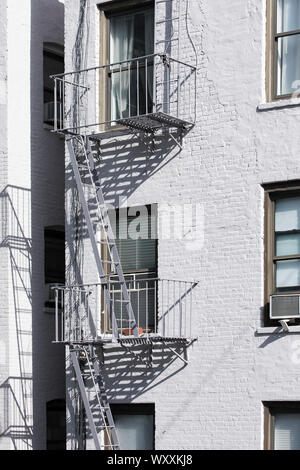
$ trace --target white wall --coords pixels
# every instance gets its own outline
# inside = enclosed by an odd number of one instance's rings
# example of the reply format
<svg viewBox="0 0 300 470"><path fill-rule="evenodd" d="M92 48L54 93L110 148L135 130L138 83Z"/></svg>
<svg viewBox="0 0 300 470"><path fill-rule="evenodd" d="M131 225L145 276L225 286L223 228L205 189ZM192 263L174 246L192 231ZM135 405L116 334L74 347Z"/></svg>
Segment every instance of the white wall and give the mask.
<svg viewBox="0 0 300 470"><path fill-rule="evenodd" d="M6 283L1 284L1 307L9 329L1 328L1 340L7 344L6 354L7 358L6 368L1 375L1 393L4 398L0 413L5 419L0 431L0 448L27 449L43 449L46 445L46 401L64 397L64 353L51 344L54 337L54 318L43 313L44 299L44 226L64 224L64 143L43 127L43 42L48 41L63 44L63 5L56 0L26 0L22 2L11 0L7 5L7 16L1 3L0 21L7 29L8 42L7 55L8 96L7 101L7 176L1 187L8 185L6 192L7 213L3 217L2 230L5 235L5 245L2 249L6 265L1 276L5 277Z"/></svg>
<svg viewBox="0 0 300 470"><path fill-rule="evenodd" d="M204 244L200 250L190 251L184 241L159 241L159 276L177 279L200 279L200 284L194 294L194 333L200 338L189 350L189 365L185 368L179 359L169 364L158 350L153 370L133 366L130 356L122 353L127 369L108 367L112 351L106 354L107 384L111 400L125 402L156 402L156 449L260 449L262 445L262 400L298 400L300 387L295 348L299 347L298 334L282 335L257 335L256 330L262 325L261 310L263 302L263 198L262 183L300 178L299 133L300 105L258 112L257 106L264 101L265 35L265 0L231 0L195 0L190 2L188 25L197 51L198 69L198 101L197 124L184 140L183 150L172 159L178 151L166 142L159 146L157 140L154 154L148 153L140 140L133 136L122 142L122 159L116 151L115 141L103 142L109 155L103 165L104 177L111 178L110 194L106 197L115 203L120 193L128 196L130 205L158 203L159 211L162 204L201 203L204 211ZM79 1L66 0L66 47L68 67L72 66L71 53L77 28ZM86 52L87 66L97 65L98 16L94 0L90 1L89 46ZM185 30L182 34L183 59L195 62L192 46ZM140 146L135 152L141 157L132 179L132 167L123 160L132 157L133 147L137 142ZM155 156L149 170L149 155ZM84 274L90 278L94 268Z"/></svg>

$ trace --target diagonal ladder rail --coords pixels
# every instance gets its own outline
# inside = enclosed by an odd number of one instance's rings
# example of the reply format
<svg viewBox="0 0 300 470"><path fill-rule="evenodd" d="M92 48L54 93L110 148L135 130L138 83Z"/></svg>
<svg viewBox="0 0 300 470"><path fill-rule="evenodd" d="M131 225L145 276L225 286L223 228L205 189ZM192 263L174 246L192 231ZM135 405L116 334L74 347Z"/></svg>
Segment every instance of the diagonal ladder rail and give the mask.
<svg viewBox="0 0 300 470"><path fill-rule="evenodd" d="M96 450L106 449L111 450L120 450L120 446L118 437L105 389L104 381L101 374L99 365L93 348L81 347L83 348L72 349L70 353L72 363L81 394L86 413ZM96 425L96 420L87 394L84 378L85 376L91 381L91 387L97 402L97 409L100 413L100 424ZM82 352L84 355L87 367L85 373L81 370L78 358L78 355ZM107 444L101 444L101 433L104 432L107 440Z"/></svg>
<svg viewBox="0 0 300 470"><path fill-rule="evenodd" d="M122 301L125 305L128 315L129 323L135 337L139 336L138 330L128 291L115 240L100 184L97 170L95 166L90 140L87 136L86 141L81 136L77 139L82 150L85 159L91 185L97 205L97 212L98 218L106 238L107 249L111 259L109 263L115 266L122 293ZM74 149L73 138L67 138L67 144L80 200L85 218L95 260L104 294L104 300L106 304L111 321L113 337L117 340L119 336L118 327L113 307L103 264L109 262L102 259L99 252L91 216L85 195L83 183Z"/></svg>

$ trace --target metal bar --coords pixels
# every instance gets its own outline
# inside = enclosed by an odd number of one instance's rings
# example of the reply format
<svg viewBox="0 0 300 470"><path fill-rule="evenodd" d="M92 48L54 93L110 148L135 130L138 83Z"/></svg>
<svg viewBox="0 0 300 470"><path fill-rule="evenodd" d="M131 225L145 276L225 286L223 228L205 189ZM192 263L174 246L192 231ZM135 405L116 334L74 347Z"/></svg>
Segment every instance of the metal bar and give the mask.
<svg viewBox="0 0 300 470"><path fill-rule="evenodd" d="M137 61L137 115L138 117L140 113L139 110L140 112L139 99L139 61Z"/></svg>
<svg viewBox="0 0 300 470"><path fill-rule="evenodd" d="M146 58L145 60L145 85L146 101L146 108L145 113L148 114L148 63Z"/></svg>
<svg viewBox="0 0 300 470"><path fill-rule="evenodd" d="M56 342L60 341L59 340L58 323L58 291L59 290L55 289L55 330L56 330L55 334Z"/></svg>
<svg viewBox="0 0 300 470"><path fill-rule="evenodd" d="M71 139L67 139L67 144L71 161L76 182L83 211L85 217L93 252L97 267L99 275L101 279L105 279L105 276L99 252L98 247L94 233L91 217L86 200L78 167L76 158L72 144ZM109 293L105 288L105 299L109 312L111 309L111 305ZM113 311L111 319L114 325L115 320L114 312ZM115 331L117 331L116 324L114 326ZM84 148L84 144L81 138L81 142Z"/></svg>
<svg viewBox="0 0 300 470"><path fill-rule="evenodd" d="M55 79L54 92L54 131L56 131L58 130L57 123L57 79Z"/></svg>
<svg viewBox="0 0 300 470"><path fill-rule="evenodd" d="M188 363L189 362L185 359L174 349L166 342L162 340L163 344L175 355L183 362L187 365Z"/></svg>
<svg viewBox="0 0 300 470"><path fill-rule="evenodd" d="M101 448L96 428L89 403L84 384L76 352L75 351L71 351L70 355L75 372L77 381L80 389L81 395L84 405L86 411L86 415L89 423L90 428L93 438L96 450L101 450Z"/></svg>
<svg viewBox="0 0 300 470"><path fill-rule="evenodd" d="M131 62L129 62L129 72L128 70L129 76L129 117L131 117Z"/></svg>
<svg viewBox="0 0 300 470"><path fill-rule="evenodd" d="M178 287L179 291L179 337L182 337L182 303L181 288L181 284L180 282Z"/></svg>
<svg viewBox="0 0 300 470"><path fill-rule="evenodd" d="M149 334L149 314L148 307L149 297L148 299L149 294L148 285L148 280L146 283L146 331L147 329Z"/></svg>

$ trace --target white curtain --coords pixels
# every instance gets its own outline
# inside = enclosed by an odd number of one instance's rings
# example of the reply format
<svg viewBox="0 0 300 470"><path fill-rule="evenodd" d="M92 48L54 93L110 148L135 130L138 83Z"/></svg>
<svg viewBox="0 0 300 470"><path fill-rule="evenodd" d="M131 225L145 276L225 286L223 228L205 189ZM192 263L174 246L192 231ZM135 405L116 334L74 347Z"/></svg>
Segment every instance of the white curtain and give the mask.
<svg viewBox="0 0 300 470"><path fill-rule="evenodd" d="M112 18L111 22L110 45L111 50L110 63L118 62L133 58L134 34L134 16L129 16ZM128 71L123 71L121 72L116 72L112 73L112 78L111 85L112 89L111 100L111 120L121 117L125 117L128 105L129 97L129 75ZM113 70L120 69L117 65Z"/></svg>
<svg viewBox="0 0 300 470"><path fill-rule="evenodd" d="M278 39L278 89L277 91L278 95L291 94L300 88L300 34ZM277 0L277 32L282 33L295 30L300 29L300 0Z"/></svg>
<svg viewBox="0 0 300 470"><path fill-rule="evenodd" d="M154 18L153 9L142 12L134 13L129 15L111 18L110 25L110 63L122 61L146 55L152 54L154 49ZM111 86L111 119L113 120L126 117L130 115L135 115L137 111L137 81L136 62L131 62L131 72L126 69L127 64L123 64L123 70L112 73ZM140 115L145 112L146 93L148 93L148 100L151 102L153 93L153 67L148 63L147 86L146 88L145 68L145 61L140 61L139 85ZM120 66L115 66L112 70L120 70ZM129 100L131 105L129 110Z"/></svg>

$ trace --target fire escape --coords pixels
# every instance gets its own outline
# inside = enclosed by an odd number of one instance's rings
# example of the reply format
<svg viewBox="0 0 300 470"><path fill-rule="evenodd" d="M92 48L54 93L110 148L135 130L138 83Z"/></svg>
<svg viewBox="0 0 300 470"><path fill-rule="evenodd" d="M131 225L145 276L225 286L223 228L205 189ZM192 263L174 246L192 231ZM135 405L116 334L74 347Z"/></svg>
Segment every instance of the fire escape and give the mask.
<svg viewBox="0 0 300 470"><path fill-rule="evenodd" d="M70 346L70 355L96 450L109 449L118 450L120 446L107 396L96 349L110 343L117 343L127 351L137 344L146 344L151 349L154 343L162 343L186 363L187 359L176 351L178 344L184 349L194 340L192 333L192 315L194 282L146 277L139 275L124 275L101 184L101 156L97 150L97 143L103 139L135 133L153 135L167 133L172 136L188 132L195 124L196 68L165 53L157 53L146 56L54 76L55 88L55 132L65 135L70 160L99 278L96 284L55 287L56 323L56 342ZM127 113L117 113L110 109L112 89L120 98L125 94L129 105ZM101 250L95 232L95 225L101 230ZM91 405L87 388L96 398ZM95 213L91 214L90 201L96 209L96 225ZM171 41L177 40L179 49L179 27L177 27L177 38L173 37ZM163 1L157 0L156 9ZM89 184L89 195L84 189ZM164 19L161 24L171 20Z"/></svg>

